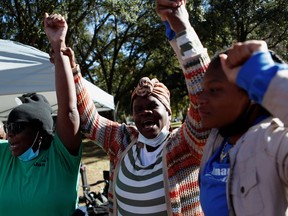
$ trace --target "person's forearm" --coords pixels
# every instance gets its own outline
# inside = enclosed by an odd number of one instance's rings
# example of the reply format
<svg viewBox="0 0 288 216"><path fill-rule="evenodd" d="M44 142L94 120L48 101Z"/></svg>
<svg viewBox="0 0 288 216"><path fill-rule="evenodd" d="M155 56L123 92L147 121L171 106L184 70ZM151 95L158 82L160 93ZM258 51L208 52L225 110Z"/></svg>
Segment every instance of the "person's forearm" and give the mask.
<svg viewBox="0 0 288 216"><path fill-rule="evenodd" d="M199 165L205 143L210 131L202 127L201 120L198 110L198 106L196 98L196 94L201 91L201 87L200 83L202 80L206 70L210 61L207 51L203 46L192 26L183 32L177 34L174 40L170 41L170 43L174 50L181 65L184 75L190 101L189 112L188 110L187 115L185 121L186 125L182 129L185 134L189 134L187 137L187 141L191 146L194 152L195 156L199 158Z"/></svg>
<svg viewBox="0 0 288 216"><path fill-rule="evenodd" d="M268 87L265 93L262 101L262 105L274 116L278 118L287 126L288 124L288 111L287 113L288 107L287 99L288 85L288 65L286 64L279 64L275 67L277 68L277 72L270 82Z"/></svg>
<svg viewBox="0 0 288 216"><path fill-rule="evenodd" d="M77 68L73 69L77 100L77 108L79 112L80 118L80 122L81 130L86 138L97 141L97 143L103 147L108 140L113 137L106 137L106 132L107 132L106 128L112 126L113 122L103 117L99 114L93 101L85 85L82 81L82 76L78 65Z"/></svg>
<svg viewBox="0 0 288 216"><path fill-rule="evenodd" d="M205 71L208 66L210 59L207 53L207 51L203 46L192 26L184 31L176 35L174 40L170 40L170 44L176 54L186 79L186 81L191 82L191 77L197 77L193 70L200 71L199 76L201 76L197 78L197 82L193 82L192 87L191 85L187 86L189 94L195 95L201 89L200 85L200 81L201 81Z"/></svg>
<svg viewBox="0 0 288 216"><path fill-rule="evenodd" d="M55 52L54 65L55 63L55 77L56 91L58 107L57 115L56 130L60 138L63 143L71 153L78 151L79 145L81 142L80 137L78 134L80 121L79 116L77 109L76 102L76 93L70 66L69 58L61 53L61 51L57 51L59 52Z"/></svg>
<svg viewBox="0 0 288 216"><path fill-rule="evenodd" d="M58 100L58 105L61 110L74 109L76 104L76 93L72 74L70 65L69 58L61 53L61 51L55 54L54 62L55 66L55 76L57 95Z"/></svg>
<svg viewBox="0 0 288 216"><path fill-rule="evenodd" d="M81 130L85 135L87 138L91 139L95 139L95 135L94 130L95 129L94 124L93 126L95 120L97 119L99 114L85 86L82 81L82 79L83 79L81 74L79 65L78 65L73 69L74 81L76 90L77 102L77 106L79 113L81 121Z"/></svg>
<svg viewBox="0 0 288 216"><path fill-rule="evenodd" d="M274 61L273 61L269 52L258 52L253 55L241 68L237 76L236 82L238 86L246 90L252 100L256 102L261 104L265 93L268 87L271 80L274 76L277 71L277 67L275 65Z"/></svg>
<svg viewBox="0 0 288 216"><path fill-rule="evenodd" d="M273 61L269 52L258 52L253 55L242 67L239 72L237 78L237 85L247 91L251 99L265 107L274 116L280 118L286 125L288 122L288 111L287 113L288 106L287 102L288 80L288 64L277 64Z"/></svg>

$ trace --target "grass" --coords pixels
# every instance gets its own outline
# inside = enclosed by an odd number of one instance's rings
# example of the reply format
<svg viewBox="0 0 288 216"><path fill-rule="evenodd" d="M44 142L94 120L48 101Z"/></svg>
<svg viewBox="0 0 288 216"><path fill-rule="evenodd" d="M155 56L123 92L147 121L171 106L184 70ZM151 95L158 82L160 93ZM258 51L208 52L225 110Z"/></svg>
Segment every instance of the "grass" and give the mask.
<svg viewBox="0 0 288 216"><path fill-rule="evenodd" d="M90 141L84 139L83 143L82 160L82 164L85 165L86 169L86 173L88 184L92 184L98 181L99 180L103 180L103 170L109 170L109 158L105 152L98 146L94 143ZM98 192L104 185L105 184L100 184L96 186L92 186L89 190ZM79 196L83 195L82 185L82 181L80 179L79 189L79 193L78 191Z"/></svg>

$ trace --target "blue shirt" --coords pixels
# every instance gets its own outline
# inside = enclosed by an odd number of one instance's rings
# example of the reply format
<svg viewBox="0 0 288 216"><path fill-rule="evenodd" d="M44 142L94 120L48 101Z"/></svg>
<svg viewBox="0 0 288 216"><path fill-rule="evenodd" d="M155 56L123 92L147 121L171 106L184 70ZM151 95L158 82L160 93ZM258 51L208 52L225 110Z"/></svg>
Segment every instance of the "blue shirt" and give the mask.
<svg viewBox="0 0 288 216"><path fill-rule="evenodd" d="M205 215L206 216L217 216L215 215L224 216L228 216L228 208L226 196L226 185L230 169L229 150L234 146L226 141L224 141L222 145L218 148L212 156L207 162L205 166L201 176L200 189L200 202ZM220 160L221 154L224 156L222 161Z"/></svg>

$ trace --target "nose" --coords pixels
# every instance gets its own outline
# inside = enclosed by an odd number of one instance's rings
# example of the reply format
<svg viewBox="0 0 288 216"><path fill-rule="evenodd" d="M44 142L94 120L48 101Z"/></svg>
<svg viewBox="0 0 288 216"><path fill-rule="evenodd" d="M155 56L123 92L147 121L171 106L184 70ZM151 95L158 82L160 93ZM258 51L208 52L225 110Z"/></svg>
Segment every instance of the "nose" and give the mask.
<svg viewBox="0 0 288 216"><path fill-rule="evenodd" d="M141 115L151 114L154 112L150 109L144 109L143 111L142 109Z"/></svg>
<svg viewBox="0 0 288 216"><path fill-rule="evenodd" d="M7 134L7 137L6 137L9 143L11 143L11 138L12 140L14 135L8 134Z"/></svg>
<svg viewBox="0 0 288 216"><path fill-rule="evenodd" d="M204 92L206 91L200 91L202 92L198 92L196 96L196 100L198 104L198 105L202 105L208 102L208 98L206 93Z"/></svg>

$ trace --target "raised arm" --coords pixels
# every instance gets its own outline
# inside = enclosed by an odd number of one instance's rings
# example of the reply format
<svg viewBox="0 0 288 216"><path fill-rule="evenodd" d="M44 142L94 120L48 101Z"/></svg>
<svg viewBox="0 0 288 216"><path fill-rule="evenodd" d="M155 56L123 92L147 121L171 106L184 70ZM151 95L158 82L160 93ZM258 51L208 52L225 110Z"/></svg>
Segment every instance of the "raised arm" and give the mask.
<svg viewBox="0 0 288 216"><path fill-rule="evenodd" d="M274 116L280 118L287 126L288 120L288 105L286 101L288 97L288 65L284 63L280 64L271 54L268 50L266 41L252 40L241 43L234 44L229 50L228 55L222 55L221 57L223 69L230 81L235 83L239 86L247 91L251 99L265 107Z"/></svg>
<svg viewBox="0 0 288 216"><path fill-rule="evenodd" d="M199 164L201 157L203 148L210 131L202 127L201 121L198 110L198 106L196 102L196 96L199 91L201 91L201 87L200 83L202 79L210 61L207 51L203 46L192 26L189 21L189 16L185 6L186 1L176 1L176 7L171 6L171 1L167 0L157 0L157 12L160 16L162 20L166 21L166 33L170 43L174 50L181 65L185 78L185 80L188 91L190 102L190 106L183 126L181 129L186 136L185 137L187 142L194 148L196 157L199 158ZM172 39L173 31L175 36Z"/></svg>
<svg viewBox="0 0 288 216"><path fill-rule="evenodd" d="M48 38L54 53L55 77L55 81L58 106L58 109L56 125L56 131L60 139L71 154L77 154L79 147L81 143L81 137L79 132L79 128L80 122L76 104L76 93L69 58L60 51L66 47L65 41L66 33L68 28L67 24L65 20L61 15L55 14L49 16L46 12L44 20L44 24L45 32Z"/></svg>

